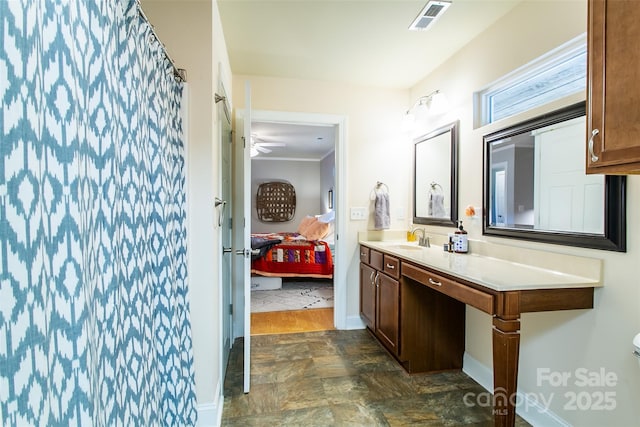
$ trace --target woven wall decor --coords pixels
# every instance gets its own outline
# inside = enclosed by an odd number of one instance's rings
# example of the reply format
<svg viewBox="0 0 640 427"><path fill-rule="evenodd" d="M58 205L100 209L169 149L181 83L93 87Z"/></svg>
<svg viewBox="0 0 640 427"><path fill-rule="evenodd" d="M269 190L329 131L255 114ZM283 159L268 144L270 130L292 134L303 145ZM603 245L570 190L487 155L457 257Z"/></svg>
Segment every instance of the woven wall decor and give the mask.
<svg viewBox="0 0 640 427"><path fill-rule="evenodd" d="M259 185L257 190L256 199L256 206L258 219L263 222L284 222L291 221L295 215L296 205L296 199L295 188L289 182L267 182Z"/></svg>

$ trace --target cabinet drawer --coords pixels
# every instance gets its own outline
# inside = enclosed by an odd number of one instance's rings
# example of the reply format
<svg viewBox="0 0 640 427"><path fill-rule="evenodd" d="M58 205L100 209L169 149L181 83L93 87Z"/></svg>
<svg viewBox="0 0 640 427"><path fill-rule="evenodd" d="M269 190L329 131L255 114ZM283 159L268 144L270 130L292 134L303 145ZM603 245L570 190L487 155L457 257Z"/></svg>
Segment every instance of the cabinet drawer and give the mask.
<svg viewBox="0 0 640 427"><path fill-rule="evenodd" d="M399 259L386 254L384 254L383 261L384 261L383 270L385 273L394 278L399 279L400 275L400 263Z"/></svg>
<svg viewBox="0 0 640 427"><path fill-rule="evenodd" d="M383 255L382 253L372 249L370 249L369 254L369 264L375 269L379 271L383 271Z"/></svg>
<svg viewBox="0 0 640 427"><path fill-rule="evenodd" d="M407 277L455 299L490 314L494 314L493 296L492 295L443 277L425 269L419 268L409 264L402 263L402 275Z"/></svg>
<svg viewBox="0 0 640 427"><path fill-rule="evenodd" d="M360 246L360 261L365 263L368 264L369 264L370 261L369 258L370 249L368 247Z"/></svg>

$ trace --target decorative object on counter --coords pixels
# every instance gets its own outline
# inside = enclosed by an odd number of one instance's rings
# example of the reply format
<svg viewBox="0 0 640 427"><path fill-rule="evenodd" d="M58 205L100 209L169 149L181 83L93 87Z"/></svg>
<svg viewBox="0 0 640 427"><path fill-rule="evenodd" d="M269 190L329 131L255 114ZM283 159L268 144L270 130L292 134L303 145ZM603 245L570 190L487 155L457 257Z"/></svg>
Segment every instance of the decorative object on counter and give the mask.
<svg viewBox="0 0 640 427"><path fill-rule="evenodd" d="M286 222L290 221L294 218L296 209L296 194L293 185L285 181L277 182L266 182L259 185L257 190L256 199L256 208L258 219L263 222Z"/></svg>
<svg viewBox="0 0 640 427"><path fill-rule="evenodd" d="M448 252L452 253L454 251L455 241L456 237L454 233L448 233L448 242L446 247Z"/></svg>
<svg viewBox="0 0 640 427"><path fill-rule="evenodd" d="M468 253L468 236L467 231L463 229L462 219L458 223L458 231L455 232L454 252L459 253Z"/></svg>
<svg viewBox="0 0 640 427"><path fill-rule="evenodd" d="M390 206L388 189L387 185L379 181L378 181L372 192L372 197L374 201L374 227L376 230L389 229L390 225Z"/></svg>

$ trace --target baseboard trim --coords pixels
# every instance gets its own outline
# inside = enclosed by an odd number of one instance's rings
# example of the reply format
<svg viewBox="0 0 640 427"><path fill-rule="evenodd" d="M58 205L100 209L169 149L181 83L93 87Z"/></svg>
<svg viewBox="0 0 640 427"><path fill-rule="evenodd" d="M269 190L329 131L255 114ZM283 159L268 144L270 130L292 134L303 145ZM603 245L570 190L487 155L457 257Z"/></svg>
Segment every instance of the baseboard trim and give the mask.
<svg viewBox="0 0 640 427"><path fill-rule="evenodd" d="M343 329L348 330L365 329L366 326L359 315L357 316L347 316L346 321L346 327Z"/></svg>
<svg viewBox="0 0 640 427"><path fill-rule="evenodd" d="M221 426L222 415L224 402L224 396L222 395L220 385L216 389L216 401L199 404L197 406L198 418L197 423L197 427L217 427Z"/></svg>
<svg viewBox="0 0 640 427"><path fill-rule="evenodd" d="M516 413L533 426L558 427L570 427L570 424L557 415L540 404L538 400L534 399L531 394L524 391L518 387L517 393L524 398L518 400L518 404L516 408ZM465 352L463 359L463 371L487 390L492 393L493 391L493 371Z"/></svg>

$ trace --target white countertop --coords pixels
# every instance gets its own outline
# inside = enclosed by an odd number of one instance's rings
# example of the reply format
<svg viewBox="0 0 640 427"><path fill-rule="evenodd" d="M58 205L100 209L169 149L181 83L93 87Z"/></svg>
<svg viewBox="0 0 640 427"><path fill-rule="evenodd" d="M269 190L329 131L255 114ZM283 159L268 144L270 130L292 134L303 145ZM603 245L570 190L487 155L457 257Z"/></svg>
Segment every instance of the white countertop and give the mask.
<svg viewBox="0 0 640 427"><path fill-rule="evenodd" d="M419 247L416 242L396 241L379 241L361 240L360 244L392 254L422 266L499 291L572 288L597 287L603 286L601 281L559 271L532 266L506 260L473 254L461 254L445 252L441 246L433 246L429 248Z"/></svg>

